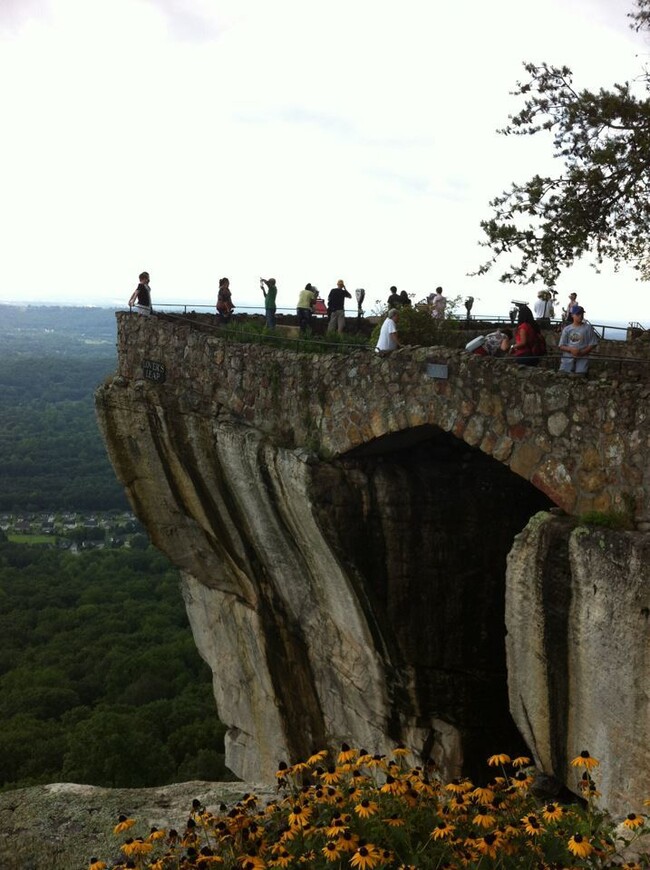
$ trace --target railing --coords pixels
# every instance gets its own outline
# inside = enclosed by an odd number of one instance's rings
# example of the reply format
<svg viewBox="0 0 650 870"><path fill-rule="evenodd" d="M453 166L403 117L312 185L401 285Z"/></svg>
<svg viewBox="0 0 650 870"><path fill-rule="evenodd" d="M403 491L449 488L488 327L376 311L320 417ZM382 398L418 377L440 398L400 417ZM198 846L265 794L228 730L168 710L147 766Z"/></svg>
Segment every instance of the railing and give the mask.
<svg viewBox="0 0 650 870"><path fill-rule="evenodd" d="M204 304L165 302L160 302L155 305L155 310L173 313L177 312L185 314L195 312L214 313L216 308L214 304ZM627 326L623 326L608 324L598 324L591 322L592 326L601 339L606 339L607 334L616 333L616 340L625 340L629 327L646 331L640 323L631 323ZM516 325L509 316L486 314L479 314L468 317L456 317L457 322L467 325L479 323L503 324L514 328ZM234 309L234 315L241 314L248 314L264 316L265 310L264 306L245 305ZM348 320L355 320L361 317L367 318L375 315L361 314L352 308L345 313ZM297 307L276 307L276 314L294 315ZM551 328L559 330L566 322L562 320L556 319L551 321ZM326 317L326 315L319 315L314 312L312 316L317 319Z"/></svg>
<svg viewBox="0 0 650 870"><path fill-rule="evenodd" d="M334 340L326 335L288 335L281 324L274 332L248 331L243 323L236 324L236 315L230 325L220 325L195 309L207 309L211 314L215 307L204 305L177 305L169 307L184 308L183 312L157 308L158 314L171 319L180 318L184 322L202 331L218 335L228 341L246 343L266 344L277 347L289 348L299 352L324 353L349 353L353 351L374 351L374 347L367 340L360 339L356 342L348 342L338 338ZM627 366L633 367L636 373L650 373L650 360L619 356L613 353L607 355L597 352L589 356L589 363L597 368L604 364L620 373ZM539 363L537 367L543 370L557 370L559 361L562 355L555 347L549 347L545 356L538 357ZM498 365L521 365L521 359L509 355L502 357L491 357ZM624 331L626 327L612 327L607 324L596 327L602 330L611 329L620 329ZM481 322L500 322L477 317L471 319L470 323ZM185 312L188 307L193 308L190 313ZM462 351L464 347L455 348Z"/></svg>

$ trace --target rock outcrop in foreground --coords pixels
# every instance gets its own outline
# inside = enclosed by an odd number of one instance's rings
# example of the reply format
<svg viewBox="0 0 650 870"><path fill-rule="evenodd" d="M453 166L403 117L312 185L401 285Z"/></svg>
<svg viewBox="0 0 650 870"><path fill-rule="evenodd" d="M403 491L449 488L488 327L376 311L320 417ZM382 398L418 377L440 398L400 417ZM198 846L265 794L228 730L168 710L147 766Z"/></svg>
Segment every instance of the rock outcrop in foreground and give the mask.
<svg viewBox="0 0 650 870"><path fill-rule="evenodd" d="M246 792L254 791L262 801L270 792L241 783L189 782L151 789L109 789L68 783L34 787L0 793L0 867L4 870L77 870L88 866L90 858L96 856L108 862L122 857L118 847L126 835L118 837L112 833L119 815L124 814L138 822L132 831L135 836L146 836L151 828L183 830L194 798L215 811L223 801L230 806L240 800Z"/></svg>
<svg viewBox="0 0 650 870"><path fill-rule="evenodd" d="M648 745L646 634L611 571L636 562L639 597L648 581L647 535L573 531L573 521L547 518L530 527L554 530L536 538L529 528L505 564L514 539L534 515L558 501L607 509L626 500L642 518L647 512L648 417L635 392L610 390L540 372L498 372L488 361L479 366L443 349L422 349L384 361L360 352L342 360L240 345L163 321L124 316L119 319L120 371L97 394L98 414L113 465L153 542L181 569L187 608L198 648L212 669L218 713L227 726L227 765L244 780L271 780L280 759L295 760L344 740L381 752L400 740L439 764L446 775L483 773L485 757L495 751L523 751L522 732L544 771L566 777L566 759L598 735L589 747L628 793L637 782L622 751L623 744ZM625 703L618 704L619 682L601 666L607 626L591 636L597 588L598 606L629 620L611 625L610 645L619 645L619 661L633 665L636 687ZM445 355L449 378L438 383L428 375L431 351ZM610 779L601 790L606 804L619 798ZM505 652L506 584L508 604L508 681ZM518 731L508 710L508 683Z"/></svg>

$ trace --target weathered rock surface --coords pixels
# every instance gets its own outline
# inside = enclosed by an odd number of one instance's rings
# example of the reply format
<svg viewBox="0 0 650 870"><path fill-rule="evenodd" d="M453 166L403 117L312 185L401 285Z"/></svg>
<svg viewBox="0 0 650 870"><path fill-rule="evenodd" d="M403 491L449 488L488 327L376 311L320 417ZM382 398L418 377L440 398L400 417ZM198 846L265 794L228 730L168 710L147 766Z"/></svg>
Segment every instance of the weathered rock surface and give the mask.
<svg viewBox="0 0 650 870"><path fill-rule="evenodd" d="M650 535L576 526L573 521L539 514L518 537L508 558L506 606L508 679L511 711L540 768L574 789L583 770L570 767L570 761L585 749L602 763L592 774L602 795L601 803L619 817L631 810L643 813L643 800L649 797L650 689Z"/></svg>
<svg viewBox="0 0 650 870"><path fill-rule="evenodd" d="M152 540L182 571L187 609L199 650L212 668L219 716L227 725L226 758L231 769L245 780L271 779L281 757L293 760L346 739L377 752L400 740L441 764L446 775L477 771L486 755L505 748L515 751L519 737L508 712L504 627L506 557L514 539L532 515L555 502L570 509L626 507L640 519L647 515L650 498L648 387L635 383L619 389L542 372L509 370L444 349L417 349L382 360L361 351L345 358L313 356L225 342L214 335L169 321L123 316L119 318L119 374L96 393L98 414L114 467ZM569 595L561 578L578 578L579 568L568 568L563 548L539 546L535 559L512 555L508 614L528 606L526 578L533 566L551 593L539 599L553 622L558 652L545 648L550 674L562 670L575 604L587 599ZM552 745L564 739L557 730L571 726L576 739L584 718L561 715L559 679L554 676L544 695L540 676L515 711L526 739ZM544 613L530 634L512 629L510 662L513 684L534 665ZM591 709L590 670L571 665L572 710ZM566 776L566 761L537 751L544 771ZM597 745L607 745L610 728L634 732L635 721L610 720ZM449 379L431 380L426 369L432 359L448 367ZM635 703L644 710L645 682ZM599 676L595 643L592 678ZM616 548L603 553L603 570Z"/></svg>
<svg viewBox="0 0 650 870"><path fill-rule="evenodd" d="M146 836L152 826L167 830L172 827L183 831L194 798L211 810L217 810L222 802L230 805L241 799L246 792L254 792L262 799L270 797L270 790L239 783L190 782L151 789L108 789L76 784L58 784L35 787L0 793L0 867L4 870L83 870L93 856L110 863L120 857L119 844L124 840L112 833L120 813L136 819L137 825L131 829L135 836Z"/></svg>

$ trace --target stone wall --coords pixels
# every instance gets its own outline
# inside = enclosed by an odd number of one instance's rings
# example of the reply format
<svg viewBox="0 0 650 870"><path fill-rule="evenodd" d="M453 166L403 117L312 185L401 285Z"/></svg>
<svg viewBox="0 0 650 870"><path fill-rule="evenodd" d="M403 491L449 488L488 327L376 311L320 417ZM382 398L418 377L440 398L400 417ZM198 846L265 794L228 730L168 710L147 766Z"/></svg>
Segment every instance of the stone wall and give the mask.
<svg viewBox="0 0 650 870"><path fill-rule="evenodd" d="M326 457L341 455L382 435L434 425L477 447L529 481L567 512L625 510L644 522L650 520L650 469L647 458L650 443L649 384L644 381L585 379L469 355L447 348L406 348L384 359L364 349L341 355L303 354L262 345L225 342L216 331L204 332L181 322L123 314L118 315L119 374L125 384L133 384L144 400L154 404L178 403L179 412L200 410L221 418L229 417L271 437L275 443L289 448L304 447ZM164 363L167 379L160 385L143 378L143 360ZM438 380L427 375L429 362L447 366L448 378Z"/></svg>

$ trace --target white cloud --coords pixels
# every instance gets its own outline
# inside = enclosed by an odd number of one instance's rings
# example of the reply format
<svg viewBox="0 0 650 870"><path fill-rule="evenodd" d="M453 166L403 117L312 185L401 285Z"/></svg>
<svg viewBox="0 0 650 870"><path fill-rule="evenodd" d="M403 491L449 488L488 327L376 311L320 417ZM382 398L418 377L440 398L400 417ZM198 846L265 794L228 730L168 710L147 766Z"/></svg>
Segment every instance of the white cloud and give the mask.
<svg viewBox="0 0 650 870"><path fill-rule="evenodd" d="M549 164L548 143L497 136L495 131L516 107L509 95L526 59L571 64L580 85L595 87L635 75L643 45L605 0L466 0L465 4L378 0L191 0L57 0L49 5L35 1L5 13L0 38L0 106L6 131L0 153L0 231L7 245L0 263L0 298L91 301L126 300L141 269L151 271L154 300L214 303L218 277L229 274L237 302L258 301L258 275L274 272L280 283L279 303L292 308L299 289L309 280L327 290L338 277L378 298L393 283L422 295L441 282L451 294L471 292L485 311L502 312L513 292L491 278L470 280L465 275L484 258L477 244L488 201L513 181ZM629 278L596 279L582 269L566 277L566 287L578 281L581 298L594 294L604 318L614 281L630 308L610 314L615 319L642 319L643 293Z"/></svg>

